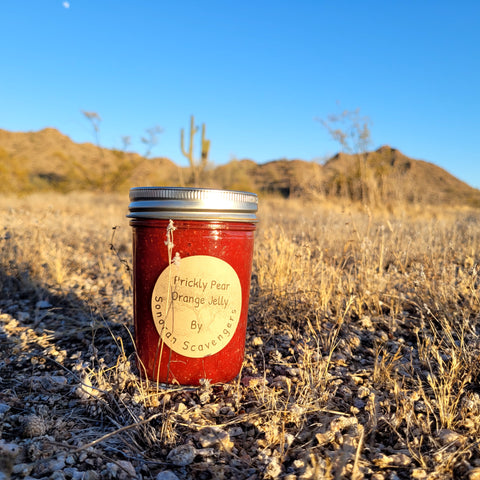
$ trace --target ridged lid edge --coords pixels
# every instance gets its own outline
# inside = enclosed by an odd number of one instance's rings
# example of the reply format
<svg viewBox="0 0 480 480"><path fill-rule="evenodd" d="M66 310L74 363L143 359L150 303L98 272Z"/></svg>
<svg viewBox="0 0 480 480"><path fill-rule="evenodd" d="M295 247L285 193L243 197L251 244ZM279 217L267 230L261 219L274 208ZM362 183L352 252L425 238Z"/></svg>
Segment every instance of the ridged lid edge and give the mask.
<svg viewBox="0 0 480 480"><path fill-rule="evenodd" d="M218 218L236 218L240 220L244 217L243 221L252 221L258 209L258 198L256 194L242 191L209 189L204 188L170 187L135 187L130 190L130 202L129 209L131 213L128 217L159 218L174 217L209 218L216 213Z"/></svg>
<svg viewBox="0 0 480 480"><path fill-rule="evenodd" d="M132 201L143 200L177 200L196 201L219 200L242 203L251 203L258 204L258 198L256 194L244 191L226 190L207 188L173 187L132 187L129 196Z"/></svg>
<svg viewBox="0 0 480 480"><path fill-rule="evenodd" d="M256 194L242 191L212 189L206 188L167 187L135 187L130 189L129 197L132 202L158 201L169 200L186 202L200 206L210 207L215 206L219 209L236 209L243 210L248 204L250 209L256 210L258 207L258 198Z"/></svg>

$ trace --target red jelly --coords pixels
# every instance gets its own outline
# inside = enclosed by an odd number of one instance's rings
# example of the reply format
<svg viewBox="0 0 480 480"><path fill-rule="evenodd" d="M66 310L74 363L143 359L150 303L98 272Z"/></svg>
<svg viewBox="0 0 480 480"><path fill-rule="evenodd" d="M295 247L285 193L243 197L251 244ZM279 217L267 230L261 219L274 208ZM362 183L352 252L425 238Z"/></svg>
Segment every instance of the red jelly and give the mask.
<svg viewBox="0 0 480 480"><path fill-rule="evenodd" d="M258 200L254 193L194 188L160 187L138 187L130 190L130 223L133 229L134 305L135 341L139 368L143 375L155 381L197 386L203 378L213 383L230 381L239 374L243 361L247 320L255 225Z"/></svg>

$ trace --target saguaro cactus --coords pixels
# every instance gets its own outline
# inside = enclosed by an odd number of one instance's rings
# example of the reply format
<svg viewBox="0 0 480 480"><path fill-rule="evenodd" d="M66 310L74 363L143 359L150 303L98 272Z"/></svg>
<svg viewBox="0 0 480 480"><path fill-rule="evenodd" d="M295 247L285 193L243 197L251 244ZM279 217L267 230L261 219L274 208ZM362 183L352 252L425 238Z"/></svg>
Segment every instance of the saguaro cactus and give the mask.
<svg viewBox="0 0 480 480"><path fill-rule="evenodd" d="M188 152L185 148L184 136L184 128L181 129L181 150L183 155L188 159L191 171L192 180L195 186L198 186L201 174L205 169L208 163L208 159L210 146L210 140L205 138L205 124L202 124L201 143L201 155L198 161L195 159L194 152L194 137L199 128L195 126L194 118L193 114L190 119L190 142Z"/></svg>

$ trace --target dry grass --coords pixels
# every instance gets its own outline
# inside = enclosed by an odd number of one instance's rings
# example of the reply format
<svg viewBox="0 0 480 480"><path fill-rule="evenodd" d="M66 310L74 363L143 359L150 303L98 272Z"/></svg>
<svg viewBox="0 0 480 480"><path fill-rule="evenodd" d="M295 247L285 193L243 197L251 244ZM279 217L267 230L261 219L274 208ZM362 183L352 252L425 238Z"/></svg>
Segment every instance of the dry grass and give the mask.
<svg viewBox="0 0 480 480"><path fill-rule="evenodd" d="M7 473L15 463L13 479L25 476L75 478L156 478L160 471L171 470L178 478L395 479L479 478L480 397L479 393L480 249L480 211L401 209L395 212L371 211L346 204L307 203L296 200L262 199L254 262L246 356L241 376L232 384L191 387L159 386L139 380L135 367L131 328L130 229L125 217L128 199L118 196L79 194L64 196L49 194L0 200L0 447L6 459L0 469Z"/></svg>

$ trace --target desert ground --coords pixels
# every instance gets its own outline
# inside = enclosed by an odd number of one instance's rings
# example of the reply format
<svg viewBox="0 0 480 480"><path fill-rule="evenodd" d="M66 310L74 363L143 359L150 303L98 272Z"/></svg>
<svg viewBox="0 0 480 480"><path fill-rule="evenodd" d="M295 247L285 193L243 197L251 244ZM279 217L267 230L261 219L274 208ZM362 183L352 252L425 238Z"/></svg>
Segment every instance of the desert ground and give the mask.
<svg viewBox="0 0 480 480"><path fill-rule="evenodd" d="M132 311L131 229L126 218L129 195L79 193L63 194L43 193L20 197L2 196L0 205L0 479L142 479L370 479L374 480L480 478L480 210L408 205L385 209L340 202L260 197L244 364L240 376L230 383L195 387L157 384L141 379L136 368Z"/></svg>

